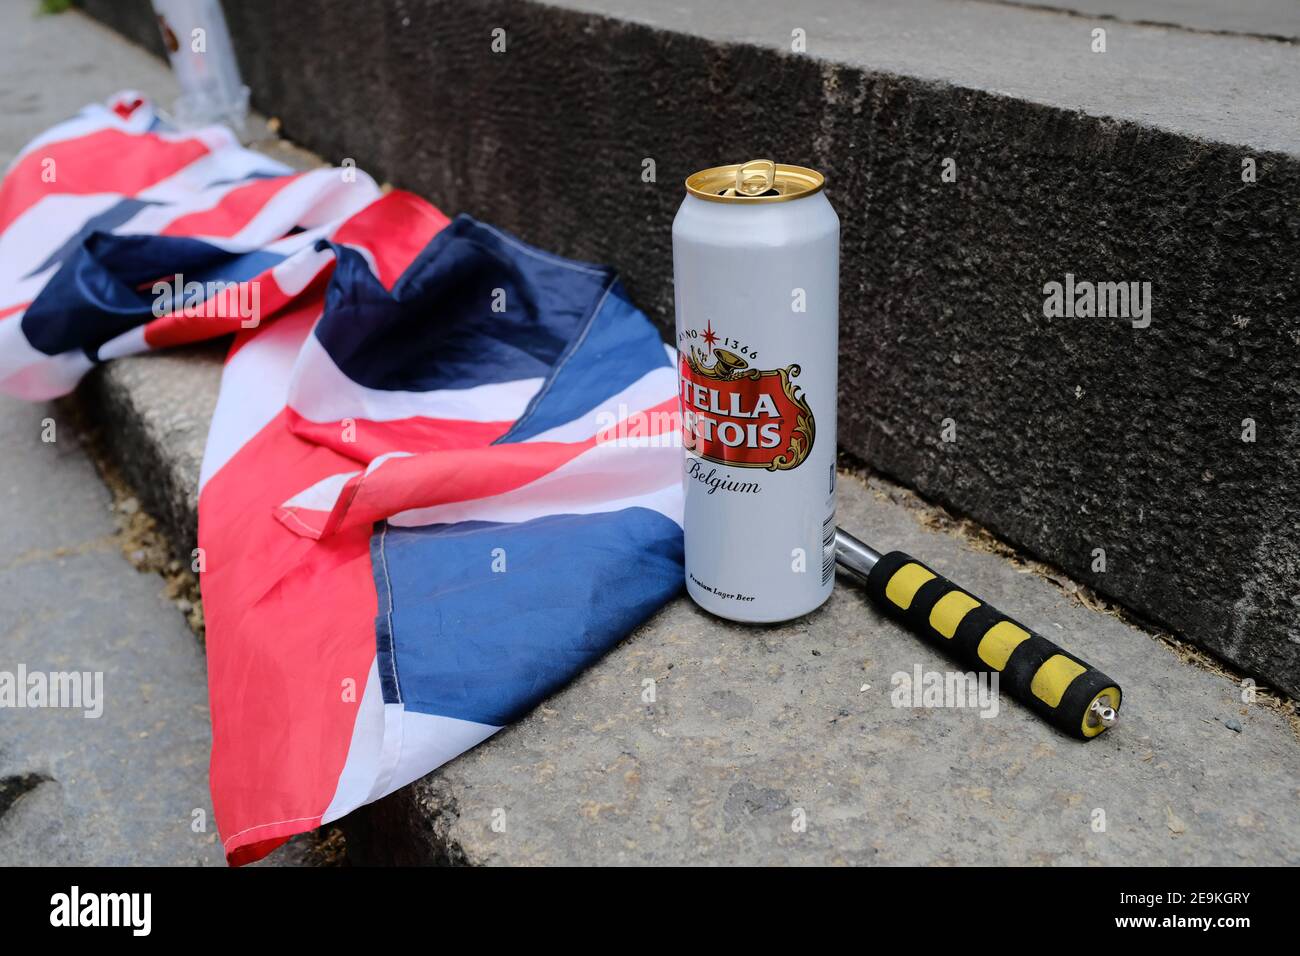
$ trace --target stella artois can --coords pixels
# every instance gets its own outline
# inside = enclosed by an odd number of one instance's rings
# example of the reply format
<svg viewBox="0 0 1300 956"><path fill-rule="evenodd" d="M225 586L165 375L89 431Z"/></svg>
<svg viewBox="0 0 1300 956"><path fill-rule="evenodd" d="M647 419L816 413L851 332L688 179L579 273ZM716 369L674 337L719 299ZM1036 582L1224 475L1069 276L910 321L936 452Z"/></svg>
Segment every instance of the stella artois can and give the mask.
<svg viewBox="0 0 1300 956"><path fill-rule="evenodd" d="M824 176L808 168L760 160L702 170L686 179L687 194L673 224L676 325L684 462L686 587L692 598L708 612L740 622L786 621L814 610L827 599L833 587L837 386L839 221L823 191Z"/></svg>

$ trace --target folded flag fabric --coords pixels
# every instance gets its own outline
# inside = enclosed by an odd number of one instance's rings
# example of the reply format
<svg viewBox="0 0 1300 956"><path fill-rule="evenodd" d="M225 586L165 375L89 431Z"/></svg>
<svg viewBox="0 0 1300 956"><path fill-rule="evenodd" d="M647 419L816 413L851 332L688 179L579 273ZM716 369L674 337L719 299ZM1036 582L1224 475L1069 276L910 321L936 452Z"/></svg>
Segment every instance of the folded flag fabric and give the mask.
<svg viewBox="0 0 1300 956"><path fill-rule="evenodd" d="M0 187L0 391L38 401L65 394L97 363L134 353L233 334L200 476L198 554L205 611L213 735L211 786L216 823L230 863L256 861L289 838L402 787L481 741L561 687L678 592L682 584L681 496L674 364L654 327L629 301L611 269L552 256L464 215L452 221L416 195L383 191L357 169L292 170L239 144L225 129L168 130L146 100L126 92L44 133L13 160Z"/></svg>

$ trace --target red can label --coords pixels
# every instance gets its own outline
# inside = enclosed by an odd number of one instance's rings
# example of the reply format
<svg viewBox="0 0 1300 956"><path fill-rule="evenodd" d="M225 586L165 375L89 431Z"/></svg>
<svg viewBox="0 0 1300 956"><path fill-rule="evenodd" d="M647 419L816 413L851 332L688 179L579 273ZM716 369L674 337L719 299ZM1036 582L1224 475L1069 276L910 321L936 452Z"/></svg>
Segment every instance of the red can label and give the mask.
<svg viewBox="0 0 1300 956"><path fill-rule="evenodd" d="M807 458L815 439L815 418L801 388L793 382L802 372L798 364L768 369L753 367L758 357L737 344L739 352L718 346L718 337L710 325L702 333L688 333L685 338L703 341L704 349L688 341L679 342L679 371L682 412L683 444L688 451L704 459L729 466L759 468L773 471L795 469Z"/></svg>

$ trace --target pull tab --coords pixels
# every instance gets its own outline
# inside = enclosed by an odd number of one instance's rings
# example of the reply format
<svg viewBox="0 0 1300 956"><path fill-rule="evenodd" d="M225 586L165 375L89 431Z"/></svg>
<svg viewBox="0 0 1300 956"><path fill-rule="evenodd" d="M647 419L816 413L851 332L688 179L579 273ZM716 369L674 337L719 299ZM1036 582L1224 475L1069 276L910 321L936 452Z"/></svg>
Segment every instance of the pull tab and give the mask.
<svg viewBox="0 0 1300 956"><path fill-rule="evenodd" d="M736 172L735 192L740 195L747 196L757 196L762 195L772 189L775 179L775 162L765 159L756 159L741 165Z"/></svg>

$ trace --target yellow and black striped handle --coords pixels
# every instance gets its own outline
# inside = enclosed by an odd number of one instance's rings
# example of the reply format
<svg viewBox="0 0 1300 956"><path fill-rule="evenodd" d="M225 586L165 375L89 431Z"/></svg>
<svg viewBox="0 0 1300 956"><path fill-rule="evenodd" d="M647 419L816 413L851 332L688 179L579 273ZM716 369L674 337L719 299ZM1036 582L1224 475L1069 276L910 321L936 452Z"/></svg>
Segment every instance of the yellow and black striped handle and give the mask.
<svg viewBox="0 0 1300 956"><path fill-rule="evenodd" d="M865 580L868 594L881 609L973 669L999 672L999 690L1015 698L1073 737L1090 740L1106 729L1093 710L1093 702L1118 711L1122 692L1115 681L1042 636L1027 629L903 552L894 551L880 557Z"/></svg>

